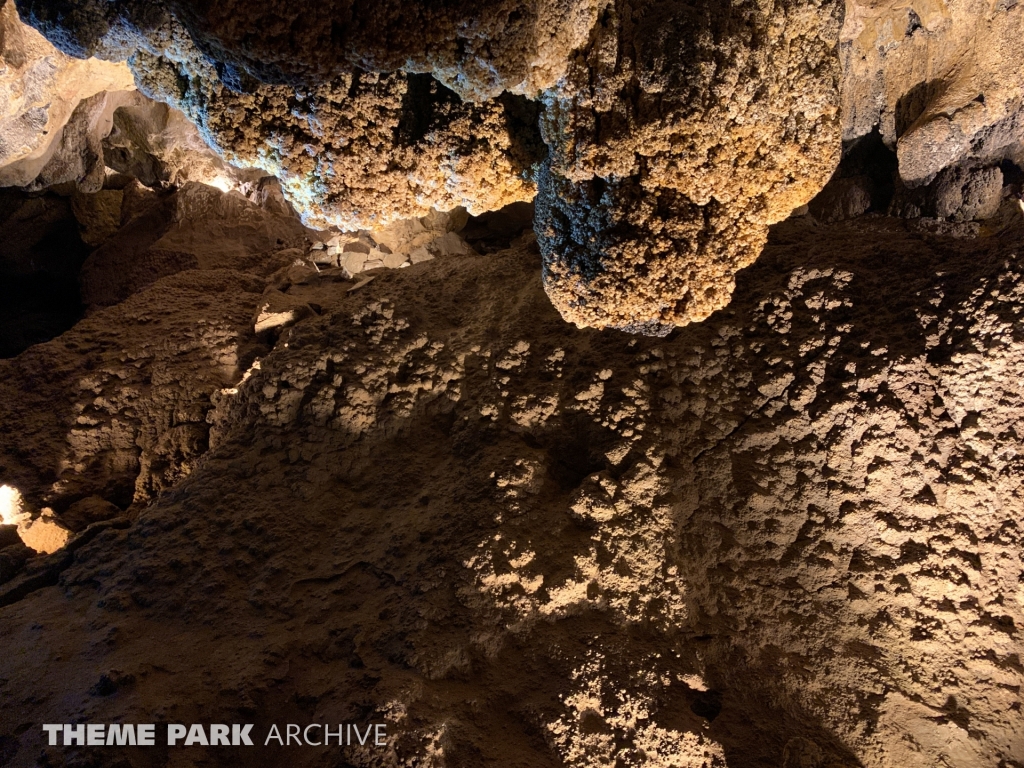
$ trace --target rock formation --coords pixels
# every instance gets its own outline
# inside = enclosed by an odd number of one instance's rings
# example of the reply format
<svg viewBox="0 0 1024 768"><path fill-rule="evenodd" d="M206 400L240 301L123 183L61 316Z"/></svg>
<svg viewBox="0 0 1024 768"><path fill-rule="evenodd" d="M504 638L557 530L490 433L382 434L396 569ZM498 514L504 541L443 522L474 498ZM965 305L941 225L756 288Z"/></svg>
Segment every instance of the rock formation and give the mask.
<svg viewBox="0 0 1024 768"><path fill-rule="evenodd" d="M911 3L853 2L848 5L843 33L845 74L843 92L844 138L850 140L869 134L876 126L889 147L898 149L900 178L911 187L929 182L945 168L969 161L989 165L1005 160L1022 161L1021 78L1016 62L1023 51L1024 8L1015 2L978 2L974 0L917 0Z"/></svg>
<svg viewBox="0 0 1024 768"><path fill-rule="evenodd" d="M996 167L1020 160L1020 77L1014 62L1023 17L1020 7L963 0L904 4L813 1L684 5L670 0L597 4L588 0L509 0L498 5L407 3L243 3L19 0L23 15L68 53L128 60L143 91L182 110L213 146L237 167L262 168L278 177L309 226L375 230L397 220L464 205L474 215L538 195L536 229L545 258L545 285L563 317L582 326L615 327L656 335L705 317L728 302L737 271L758 257L769 226L812 200L837 169L840 136L850 145L876 131L898 158L900 184L925 190L902 197L892 213L970 219L992 215L1002 197ZM843 182L855 199L834 204L844 217L866 211L862 184Z"/></svg>
<svg viewBox="0 0 1024 768"><path fill-rule="evenodd" d="M1024 13L1014 2L775 0L546 0L271 3L266 0L20 0L0 4L0 500L0 765L75 768L193 766L803 768L1019 768L1023 765L1024 467L1024 202L1019 49ZM168 723L324 724L386 722L387 746L166 746ZM42 723L155 723L158 748L48 745Z"/></svg>
<svg viewBox="0 0 1024 768"><path fill-rule="evenodd" d="M25 16L70 52L128 57L143 90L182 109L234 164L272 171L311 225L375 229L402 218L464 206L473 214L532 198L542 178L537 217L550 296L566 318L583 325L626 327L655 334L705 316L728 301L735 272L758 256L768 225L809 201L831 175L838 158L838 4L740 5L722 16L709 4L689 9L668 2L599 9L579 1L560 8L520 3L487 13L495 24L473 30L479 48L461 41L460 21L472 18L472 6L435 13L404 6L400 24L392 13L347 8L348 26L315 13L282 45L282 29L294 30L296 21L261 6L249 7L243 24L232 5L180 4L165 10L124 2L115 13L105 4L53 5L23 2ZM395 24L392 34L351 51L361 33L340 31L324 43L328 29L358 29L363 16L369 30ZM520 96L536 97L544 107L542 147L538 133L538 108ZM543 28L546 43L529 42ZM416 29L415 37L403 38L401 29Z"/></svg>
<svg viewBox="0 0 1024 768"><path fill-rule="evenodd" d="M7 650L0 718L8 735L20 724L81 719L94 722L324 722L383 717L393 733L389 749L332 751L350 765L568 765L1005 766L1024 753L1020 685L1022 444L1022 286L1017 252L1022 223L996 237L967 240L923 233L895 220L867 219L826 229L799 218L778 228L761 259L742 275L730 308L663 341L576 329L559 318L541 291L538 253L529 243L494 256L454 256L384 273L357 292L327 276L282 286L283 295L319 308L283 332L254 367L250 314L267 279L222 268L172 274L2 366L10 432L2 473L34 505L49 504L76 521L89 497L116 498L137 523L96 522L75 549L32 561L0 590ZM76 751L45 747L32 727L16 738L15 765L77 763ZM198 747L189 760L275 766L286 758L269 748L239 755ZM289 765L320 764L325 752L292 749ZM140 752L84 752L99 766ZM64 391L28 386L41 369Z"/></svg>
<svg viewBox="0 0 1024 768"><path fill-rule="evenodd" d="M62 132L80 102L108 90L116 91L133 88L133 77L127 66L93 59L81 61L58 51L35 30L20 23L14 4L5 0L0 5L0 186L23 186L32 182L61 145Z"/></svg>
<svg viewBox="0 0 1024 768"><path fill-rule="evenodd" d="M563 86L549 99L543 123L551 157L538 200L538 235L545 258L545 282L553 302L565 318L583 327L613 327L659 335L708 315L728 302L736 272L758 257L770 225L811 200L835 170L839 154L838 61L835 54L839 8L836 3L749 3L719 9L712 3L656 5L643 15L606 11L588 49L580 53Z"/></svg>

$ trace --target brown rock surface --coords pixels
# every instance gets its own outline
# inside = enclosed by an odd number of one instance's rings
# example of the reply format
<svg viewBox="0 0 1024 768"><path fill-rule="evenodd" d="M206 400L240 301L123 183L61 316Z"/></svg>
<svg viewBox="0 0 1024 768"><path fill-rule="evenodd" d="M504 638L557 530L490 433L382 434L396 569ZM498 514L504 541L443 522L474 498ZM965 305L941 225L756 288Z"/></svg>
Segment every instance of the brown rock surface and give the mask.
<svg viewBox="0 0 1024 768"><path fill-rule="evenodd" d="M312 226L376 229L398 220L463 205L475 214L534 197L539 182L537 232L545 257L546 287L563 316L577 324L659 333L705 316L728 302L736 271L758 256L768 226L809 201L825 185L838 159L838 138L851 142L875 131L898 156L900 177L907 188L922 188L923 201L900 204L899 211L960 221L983 217L997 207L992 175L1001 163L1024 163L1019 67L1024 11L1019 3L981 0L851 0L844 9L832 0L684 4L673 0L503 0L497 3L363 2L174 1L19 0L24 16L68 52L130 60L143 89L182 110L232 163L277 174L290 200ZM866 197L849 188L828 206L830 221L863 212ZM968 180L958 205L947 182L954 173L981 174L979 186ZM123 158L138 176L159 152L130 150ZM544 169L538 121L551 156ZM158 129L149 124L135 145Z"/></svg>
<svg viewBox="0 0 1024 768"><path fill-rule="evenodd" d="M26 18L61 49L59 53L0 0L0 184L31 187L0 193L3 353L0 368L0 765L73 768L211 766L798 768L1020 768L1024 759L1024 540L1024 305L1020 47L1024 4L970 0L806 0L614 0L401 1L17 0ZM67 749L43 745L40 723L91 721L168 723L291 723L388 722L387 748ZM26 350L41 322L14 300L40 274L75 284L67 322ZM130 63L146 96L133 90L123 64L68 58L96 54ZM523 231L535 193L535 237Z"/></svg>
<svg viewBox="0 0 1024 768"><path fill-rule="evenodd" d="M212 416L201 414L210 389L238 374L237 341L259 294L231 292L225 272L182 272L85 321L70 334L1 365L21 400L7 397L3 478L35 500L70 475L82 496L96 494L98 472L77 470L92 457L136 482L136 499L166 488L128 530L105 530L47 567L59 586L33 590L0 610L7 657L0 686L0 732L11 735L12 765L33 765L42 750L50 764L146 759L144 752L47 749L30 722L254 722L264 734L270 723L387 720L389 748L168 751L169 764L251 765L456 766L820 766L1006 768L1024 753L1020 627L1024 619L1021 548L1024 309L1019 223L996 237L964 241L930 235L872 216L826 229L805 220L779 225L758 264L740 274L731 307L659 341L571 327L552 309L537 278L539 255L526 246L488 257L453 257L382 274L355 293L327 281L287 289L324 310L292 326ZM215 447L175 474L153 461L118 470L114 461L180 421L216 425ZM69 433L50 403L78 401L87 420L60 477L51 474ZM35 394L21 382L42 372L63 390ZM151 437L130 436L111 450L106 435L127 426Z"/></svg>
<svg viewBox="0 0 1024 768"><path fill-rule="evenodd" d="M1017 62L1024 53L1024 6L1016 2L989 2L985 0L913 0L904 3L887 0L854 0L847 4L842 40L844 75L842 90L845 140L868 134L876 125L891 148L898 149L900 177L911 186L928 183L944 168L969 160L994 164L1005 159L1024 160L1024 129L1021 113L1024 85Z"/></svg>
<svg viewBox="0 0 1024 768"><path fill-rule="evenodd" d="M34 29L20 23L14 2L3 0L0 4L0 186L24 186L33 181L59 148L64 127L81 101L104 91L134 89L133 74L125 64L92 59L81 61L61 53Z"/></svg>
<svg viewBox="0 0 1024 768"><path fill-rule="evenodd" d="M263 168L277 176L309 225L324 228L335 225L346 229L381 228L397 220L425 215L433 208L447 211L462 205L475 214L534 197L535 187L526 177L540 150L534 124L519 125L515 110L519 102L492 100L479 105L464 102L428 75L383 74L350 71L303 91L288 86L253 84L248 92L237 92L223 85L214 69L196 53L184 61L140 54L137 60L141 83L152 96L179 105L236 166Z"/></svg>
<svg viewBox="0 0 1024 768"><path fill-rule="evenodd" d="M191 269L209 270L224 269L247 271L267 276L289 261L286 255L283 262L280 253L306 243L307 231L294 216L260 207L237 193L225 194L213 187L191 182L163 200L151 206L90 255L83 266L81 278L83 303L92 306L110 306L119 302L164 276Z"/></svg>
<svg viewBox="0 0 1024 768"><path fill-rule="evenodd" d="M0 476L30 499L33 509L48 505L60 512L77 499L95 494L125 507L175 483L207 447L212 394L238 380L241 350L252 344L251 316L264 286L259 279L238 271L223 270L192 270L165 277L119 305L95 313L55 340L33 347L12 360L0 360L4 394L0 408L7 433ZM23 440L24 451L11 452Z"/></svg>
<svg viewBox="0 0 1024 768"><path fill-rule="evenodd" d="M724 8L708 1L690 6L666 3L605 11L588 47L576 59L563 86L551 98L542 123L553 156L538 199L538 235L545 258L545 286L564 318L581 326L612 327L666 334L672 327L703 319L730 301L735 273L758 257L770 226L806 203L821 189L838 164L840 147L838 34L840 6L833 2L733 3Z"/></svg>

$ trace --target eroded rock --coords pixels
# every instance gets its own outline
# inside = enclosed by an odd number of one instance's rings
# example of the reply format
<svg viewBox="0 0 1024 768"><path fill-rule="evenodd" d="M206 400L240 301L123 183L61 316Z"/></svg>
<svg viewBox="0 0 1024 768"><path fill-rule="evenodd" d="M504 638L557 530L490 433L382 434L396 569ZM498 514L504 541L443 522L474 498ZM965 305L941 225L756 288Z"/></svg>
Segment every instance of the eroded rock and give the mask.
<svg viewBox="0 0 1024 768"><path fill-rule="evenodd" d="M366 229L462 205L475 214L534 197L540 181L536 229L546 260L546 285L562 315L575 323L655 333L705 317L728 302L736 273L761 252L767 226L803 206L824 186L836 164L839 134L849 143L875 131L898 157L901 182L908 189L925 187L923 205L904 205L900 210L942 209L939 218L981 218L992 209L991 169L1021 161L1021 84L1013 53L1021 46L1022 6L969 0L849 3L840 36L837 1L683 5L669 0L599 4L585 0L510 0L488 4L321 4L152 2L83 0L72 5L20 0L27 18L69 53L127 59L146 92L181 109L231 162L279 176L290 201L312 226ZM848 218L867 210L864 185L844 180L817 212L826 220ZM965 174L988 168L985 184L961 184L959 205L937 175L959 168ZM160 176L145 165L161 151L124 151L119 160L135 174Z"/></svg>
<svg viewBox="0 0 1024 768"><path fill-rule="evenodd" d="M379 275L359 290L321 285L322 314L297 321L204 419L206 388L233 379L238 337L260 295L232 293L236 278L197 270L174 275L3 366L1 384L24 394L0 399L9 431L0 474L33 499L53 492L52 459L74 449L58 480L64 491L91 496L104 467L134 481L142 499L166 487L129 530L105 530L61 562L60 588L41 587L0 611L8 660L0 684L0 726L55 721L81 705L98 720L144 721L157 702L174 722L244 722L255 706L270 723L299 718L294 701L311 702L326 723L370 717L388 722L389 751L340 750L350 765L547 765L644 764L999 768L1020 755L1021 544L1024 290L1019 259L1020 221L1000 236L961 241L911 230L901 221L866 217L828 228L805 218L777 227L761 260L740 275L731 307L662 341L574 328L552 310L538 278L540 257L529 244L484 258L457 256ZM216 423L213 450L151 452L181 432ZM64 758L31 728L20 735L18 758ZM265 764L314 765L323 753L269 748ZM135 684L97 698L97 669L114 669ZM41 373L72 390L35 392L21 383ZM77 424L53 415L53 402L76 402ZM150 462L117 468L139 444ZM63 649L89 647L89 665ZM121 758L109 750L94 757L100 766ZM189 760L220 759L200 746Z"/></svg>
<svg viewBox="0 0 1024 768"><path fill-rule="evenodd" d="M536 127L514 115L518 104L498 99L479 104L465 102L428 75L384 74L352 70L308 89L255 83L248 92L237 92L223 85L214 69L196 53L183 61L140 54L135 61L141 84L151 95L179 106L235 166L263 168L279 177L288 196L310 226L379 229L398 220L425 215L432 209L448 210L461 206L478 213L532 197L536 191L529 175L542 150L536 138Z"/></svg>
<svg viewBox="0 0 1024 768"><path fill-rule="evenodd" d="M307 231L295 217L259 207L238 193L223 194L220 190L198 183L189 184L148 208L91 254L82 269L82 299L89 306L111 306L165 276L189 269L230 269L268 275L289 262L289 255L278 255L296 246L306 246Z"/></svg>
<svg viewBox="0 0 1024 768"><path fill-rule="evenodd" d="M537 201L536 231L545 259L545 286L562 316L582 327L612 327L657 334L705 317L729 302L736 272L754 261L764 245L768 226L809 201L827 181L838 163L840 146L838 34L840 7L832 2L784 3L762 6L750 2L720 8L709 2L686 7L669 3L653 5L635 16L627 8L606 10L589 46L575 60L563 87L550 96L542 125L552 153Z"/></svg>
<svg viewBox="0 0 1024 768"><path fill-rule="evenodd" d="M983 0L917 0L907 3L853 1L848 3L843 32L843 92L844 138L849 140L870 133L876 125L889 146L898 152L900 177L911 188L931 182L942 169L964 162L993 165L1006 158L1020 162L1024 135L1020 114L1024 83L1015 62L1024 52L1024 6L1017 3L990 3Z"/></svg>
<svg viewBox="0 0 1024 768"><path fill-rule="evenodd" d="M134 89L133 75L125 64L93 59L82 61L59 52L36 30L20 23L14 2L4 0L0 5L0 186L25 186L32 182L60 149L63 130L80 102L102 92Z"/></svg>

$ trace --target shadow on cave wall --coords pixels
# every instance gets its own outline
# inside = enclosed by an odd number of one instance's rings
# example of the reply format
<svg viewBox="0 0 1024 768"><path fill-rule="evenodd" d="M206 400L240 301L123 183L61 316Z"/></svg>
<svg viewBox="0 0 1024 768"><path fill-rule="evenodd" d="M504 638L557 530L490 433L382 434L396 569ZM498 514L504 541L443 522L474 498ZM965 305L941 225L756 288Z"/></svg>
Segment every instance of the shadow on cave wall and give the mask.
<svg viewBox="0 0 1024 768"><path fill-rule="evenodd" d="M874 390L859 391L854 383L880 373L893 362L923 359L930 366L949 366L957 353L980 351L963 309L981 289L993 287L1015 257L1013 247L1024 234L1024 223L1018 221L997 236L968 239L931 235L891 218L872 217L825 228L804 219L792 219L775 226L761 259L740 274L732 304L703 323L676 331L669 341L679 349L710 349L714 341L737 327L746 329L737 342L749 350L760 341L773 351L771 366L750 360L730 363L737 378L750 371L746 410L738 409L736 430L710 445L696 445L668 461L675 494L682 498L699 482L696 501L680 504L679 568L707 681L715 693L711 734L724 748L730 768L777 765L788 742L792 761L802 748L849 766L861 765L815 715L800 709L799 664L810 658L788 652L787 634L810 619L786 608L814 598L796 580L808 562L823 572L822 581L846 584L850 572L838 557L833 571L812 547L814 536L801 533L786 552L776 552L771 567L760 549L743 552L750 521L765 517L758 502L770 494L775 515L807 515L808 496L779 497L775 481L751 456L762 450L779 472L791 469L798 485L805 466L785 455L795 437L784 426L799 415L790 405L769 414L756 407L757 391L767 391L783 370L795 373L790 393L809 380L809 370L818 356L800 354L815 336L842 338L820 372L816 395L804 412L811 421L835 406L887 409L914 419L884 382ZM840 628L856 626L856 616L840 618L822 614L813 625L822 647L836 651L832 664L874 665L878 679L890 679L881 657L846 659ZM873 728L878 696L865 695L851 716ZM841 527L844 509L818 509L824 531ZM778 614L751 616L746 599L758 594L758 605L776 605ZM784 336L765 319L775 305L785 310ZM818 292L848 300L826 312L816 301ZM987 310L1013 326L1012 301ZM661 414L669 426L679 418L667 407ZM1024 328L1016 323L1015 341L1024 341ZM846 706L838 691L832 707ZM833 287L836 275L844 281L840 290ZM787 767L820 763L786 762ZM805 440L816 439L809 428Z"/></svg>
<svg viewBox="0 0 1024 768"><path fill-rule="evenodd" d="M0 358L11 358L31 346L54 338L73 326L83 314L78 282L79 272L90 250L81 238L69 201L54 194L32 195L13 189L2 189L0 193L0 268Z"/></svg>

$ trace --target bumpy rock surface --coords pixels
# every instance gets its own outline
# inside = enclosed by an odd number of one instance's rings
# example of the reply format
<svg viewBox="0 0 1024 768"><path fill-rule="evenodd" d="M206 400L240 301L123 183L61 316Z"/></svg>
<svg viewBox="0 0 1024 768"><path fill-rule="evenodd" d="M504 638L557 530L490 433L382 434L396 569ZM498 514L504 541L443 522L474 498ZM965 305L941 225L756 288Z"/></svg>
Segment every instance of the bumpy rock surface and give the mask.
<svg viewBox="0 0 1024 768"><path fill-rule="evenodd" d="M163 3L19 0L24 16L67 52L129 60L144 91L183 110L210 142L235 165L265 168L280 178L290 199L310 225L374 230L401 219L462 206L477 214L538 195L536 228L545 259L545 286L563 317L582 326L615 327L656 334L704 317L729 301L736 272L759 255L768 226L805 204L825 185L839 160L839 136L851 143L876 131L897 157L901 185L916 192L898 201L893 213L963 221L987 217L1002 198L993 175L1001 164L1024 162L1020 109L1024 92L1016 63L1024 29L1024 5L977 0L849 2L845 10L834 0L684 4L670 0L504 0L500 3L298 3L172 0ZM829 221L861 214L878 192L857 181L844 181L817 210Z"/></svg>
<svg viewBox="0 0 1024 768"><path fill-rule="evenodd" d="M367 228L462 205L474 214L532 198L541 179L537 227L545 256L548 291L564 317L582 325L622 327L654 333L701 318L728 301L735 272L758 256L768 225L808 201L826 182L838 161L838 3L830 2L685 6L677 3L514 2L484 11L475 5L368 7L346 4L284 11L260 4L169 3L167 7L129 2L53 4L23 1L25 16L69 51L127 57L144 91L183 110L234 164L266 168L281 179L290 198L311 225ZM537 133L538 107L509 93L537 97L544 106L544 148Z"/></svg>
<svg viewBox="0 0 1024 768"><path fill-rule="evenodd" d="M112 173L127 174L149 186L168 186L197 181L234 189L257 180L264 173L238 170L225 162L205 143L194 125L178 111L136 92L133 74L127 66L94 59L82 61L66 56L32 28L21 23L12 1L0 5L0 186L16 186L35 191L71 184L81 193L92 194L109 187Z"/></svg>
<svg viewBox="0 0 1024 768"><path fill-rule="evenodd" d="M209 445L207 417L214 407L213 394L233 383L261 348L252 328L252 315L274 272L302 257L306 231L296 219L261 208L237 195L192 183L168 197L155 200L86 261L82 275L83 301L93 309L91 315L54 341L33 347L12 361L4 361L0 420L10 432L28 436L39 448L13 454L7 442L0 468L0 477L20 490L34 511L48 506L60 513L79 500L96 494L124 508L174 484Z"/></svg>
<svg viewBox="0 0 1024 768"><path fill-rule="evenodd" d="M220 62L231 80L245 73L266 82L320 83L354 67L383 71L435 72L441 81L467 99L477 101L498 96L503 91L533 96L558 82L573 51L585 43L603 3L592 0L479 0L437 3L421 0L366 3L340 0L318 3L297 2L287 6L269 0L204 2L200 0L174 0L165 3L142 0L74 0L55 3L48 0L20 0L19 5L27 17L67 51L78 56L101 55L125 59L137 47L176 48L186 34L210 57Z"/></svg>
<svg viewBox="0 0 1024 768"><path fill-rule="evenodd" d="M239 166L266 168L280 178L290 199L312 225L360 229L461 205L476 213L532 198L540 181L537 230L545 257L546 288L564 317L581 325L610 326L655 333L704 317L728 301L736 271L758 256L767 226L805 203L825 184L837 161L841 93L843 138L851 142L876 130L899 157L899 173L906 188L928 187L896 208L898 213L964 220L983 217L999 206L989 178L999 163L1021 161L1020 77L1014 64L1024 26L1021 5L976 2L848 3L840 39L838 2L683 4L672 2L593 3L586 0L511 0L498 4L292 4L257 2L20 2L26 18L68 53L128 59L146 92L183 109L213 145ZM867 210L864 186L848 181L824 218L845 218ZM541 123L551 158L539 169L545 151L536 136L538 109L508 93L534 98L545 107ZM966 181L951 198L950 174L984 176L981 186ZM840 82L836 44L845 69ZM864 194L844 202L848 190Z"/></svg>
<svg viewBox="0 0 1024 768"><path fill-rule="evenodd" d="M83 266L81 277L82 299L86 305L97 307L117 304L162 277L187 270L233 269L268 275L290 262L287 255L282 263L279 253L301 248L291 259L304 253L307 231L293 215L265 210L236 193L224 194L212 187L196 183L189 183L168 197L153 204L91 254Z"/></svg>
<svg viewBox="0 0 1024 768"><path fill-rule="evenodd" d="M432 209L449 210L462 205L475 214L534 197L535 187L528 177L542 150L535 128L535 111L517 100L494 100L478 105L464 102L428 75L380 74L357 71L343 73L323 84L297 91L294 87L253 83L245 93L230 89L219 80L216 71L195 52L185 60L139 54L140 83L152 96L175 104L200 126L205 136L237 166L262 168L276 174L311 227L380 228L400 219L424 215Z"/></svg>
<svg viewBox="0 0 1024 768"><path fill-rule="evenodd" d="M11 765L72 765L148 759L145 752L44 748L37 723L66 721L298 723L387 720L388 749L188 749L190 764L401 766L750 766L1006 768L1024 753L1021 684L1022 568L1024 313L1020 222L996 237L954 241L876 217L826 229L805 219L779 225L761 260L740 276L732 306L661 341L573 328L552 309L537 278L540 256L527 245L489 257L455 257L388 272L356 291L326 278L283 286L283 294L321 308L283 333L241 384L241 342L260 285L224 270L180 272L85 321L69 334L0 365L21 398L5 397L3 476L35 504L74 484L76 497L110 497L114 476L134 481L135 499L166 488L128 530L106 521L66 552L35 561L0 590L5 659L0 689L0 730ZM51 380L62 392L28 388L29 380Z"/></svg>
<svg viewBox="0 0 1024 768"><path fill-rule="evenodd" d="M838 60L839 4L827 2L755 3L645 4L606 9L588 47L577 56L564 85L549 98L542 125L552 154L537 203L537 231L545 261L545 285L562 316L582 326L613 327L658 334L703 318L728 303L736 272L758 258L769 227L809 201L829 179L839 159Z"/></svg>

